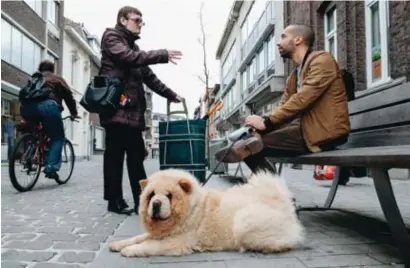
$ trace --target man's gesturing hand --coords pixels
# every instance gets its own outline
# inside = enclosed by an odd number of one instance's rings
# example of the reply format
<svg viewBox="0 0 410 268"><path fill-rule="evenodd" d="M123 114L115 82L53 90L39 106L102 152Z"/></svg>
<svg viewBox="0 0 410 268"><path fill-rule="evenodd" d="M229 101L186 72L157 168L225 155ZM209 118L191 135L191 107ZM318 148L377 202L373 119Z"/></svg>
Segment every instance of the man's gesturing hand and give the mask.
<svg viewBox="0 0 410 268"><path fill-rule="evenodd" d="M168 50L168 59L171 63L176 64L176 61L174 60L180 60L182 55L183 54L179 51L173 50Z"/></svg>

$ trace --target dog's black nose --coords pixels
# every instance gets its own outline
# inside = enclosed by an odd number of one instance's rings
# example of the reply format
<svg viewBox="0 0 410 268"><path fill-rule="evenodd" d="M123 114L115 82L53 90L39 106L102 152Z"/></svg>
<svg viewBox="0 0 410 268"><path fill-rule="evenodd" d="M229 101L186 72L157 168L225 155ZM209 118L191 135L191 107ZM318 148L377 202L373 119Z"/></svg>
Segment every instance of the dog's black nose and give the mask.
<svg viewBox="0 0 410 268"><path fill-rule="evenodd" d="M155 200L153 203L153 215L156 215L160 213L161 203L161 201L159 200Z"/></svg>

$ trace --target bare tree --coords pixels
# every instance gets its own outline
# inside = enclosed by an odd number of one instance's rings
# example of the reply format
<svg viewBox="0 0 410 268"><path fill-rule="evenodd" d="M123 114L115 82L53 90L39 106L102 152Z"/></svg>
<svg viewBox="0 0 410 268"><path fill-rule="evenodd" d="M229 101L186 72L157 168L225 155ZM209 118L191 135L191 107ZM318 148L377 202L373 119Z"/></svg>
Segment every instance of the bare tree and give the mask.
<svg viewBox="0 0 410 268"><path fill-rule="evenodd" d="M206 36L203 18L203 13L204 3L202 0L199 13L199 19L201 31L201 35L198 39L199 44L201 45L203 56L203 74L197 76L200 81L205 85L207 91L209 88L210 73L209 68L207 62L206 38Z"/></svg>

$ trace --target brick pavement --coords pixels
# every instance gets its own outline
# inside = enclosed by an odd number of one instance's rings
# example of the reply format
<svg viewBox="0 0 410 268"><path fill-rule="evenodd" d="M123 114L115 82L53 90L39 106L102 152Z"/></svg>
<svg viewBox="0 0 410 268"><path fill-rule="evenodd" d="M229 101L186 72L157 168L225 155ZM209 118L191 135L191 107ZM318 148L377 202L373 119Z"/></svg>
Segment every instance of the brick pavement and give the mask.
<svg viewBox="0 0 410 268"><path fill-rule="evenodd" d="M308 242L296 250L284 254L265 255L250 253L243 254L222 252L197 254L177 258L161 257L139 258L125 258L115 253L107 252L107 241L132 236L142 231L137 216L124 217L106 212L106 204L102 199L102 178L101 159L97 157L97 161L77 163L74 176L67 185L57 186L55 182L42 178L31 192L19 194L12 188L7 175L7 168L2 166L2 225L2 267L90 267L94 268L111 267L252 267L387 267L400 262L375 194L371 180L365 179L354 179L345 187L341 187L334 205L345 209L350 212L301 212L300 217L307 230ZM329 182L317 182L311 179L311 171L300 171L285 169L284 174L299 204L319 204L324 201L329 187ZM406 222L410 226L410 200L405 193L410 186L410 181L395 181L394 186L399 204ZM225 188L233 185L227 180L212 178L207 187ZM147 160L146 165L149 173L158 169L156 160ZM132 201L127 179L125 176L125 198ZM393 267L405 267L399 264Z"/></svg>

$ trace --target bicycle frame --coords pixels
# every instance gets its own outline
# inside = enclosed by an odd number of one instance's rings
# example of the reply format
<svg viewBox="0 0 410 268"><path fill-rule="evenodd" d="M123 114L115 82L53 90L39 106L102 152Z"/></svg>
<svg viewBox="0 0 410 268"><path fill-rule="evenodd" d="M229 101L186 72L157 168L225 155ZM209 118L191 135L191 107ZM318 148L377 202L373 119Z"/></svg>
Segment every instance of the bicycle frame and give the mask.
<svg viewBox="0 0 410 268"><path fill-rule="evenodd" d="M33 135L33 136L37 142L34 146L30 146L30 148L23 155L23 157L30 156L29 158L23 158L26 159L30 159L37 164L41 166L45 166L45 156L46 156L45 152L48 148L50 139L46 134L43 127L41 122L39 120L35 125L32 131L29 132ZM63 121L71 117L69 116L65 116L67 117L62 118ZM76 121L78 120L74 120L72 121ZM34 149L34 154L33 152Z"/></svg>

